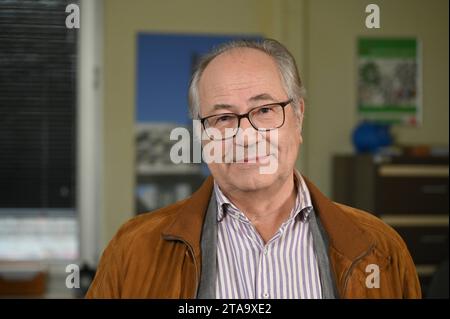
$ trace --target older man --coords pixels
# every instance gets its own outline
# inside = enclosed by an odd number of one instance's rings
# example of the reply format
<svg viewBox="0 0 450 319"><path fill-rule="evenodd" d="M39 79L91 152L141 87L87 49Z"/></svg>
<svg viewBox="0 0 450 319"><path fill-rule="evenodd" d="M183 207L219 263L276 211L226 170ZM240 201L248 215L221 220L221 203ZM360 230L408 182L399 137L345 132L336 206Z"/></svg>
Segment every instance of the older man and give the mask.
<svg viewBox="0 0 450 319"><path fill-rule="evenodd" d="M217 160L207 162L212 176L189 198L149 214L141 215L126 223L112 240L103 254L96 276L87 295L90 298L419 298L421 293L414 265L405 244L395 231L374 216L359 210L330 201L305 177L295 170L295 162L302 140L302 124L304 111L303 88L293 57L281 44L272 39L259 42L238 41L225 44L203 58L193 76L189 92L192 117L201 121L204 147L213 145L216 152L223 151ZM261 168L275 163L275 169L265 173Z"/></svg>

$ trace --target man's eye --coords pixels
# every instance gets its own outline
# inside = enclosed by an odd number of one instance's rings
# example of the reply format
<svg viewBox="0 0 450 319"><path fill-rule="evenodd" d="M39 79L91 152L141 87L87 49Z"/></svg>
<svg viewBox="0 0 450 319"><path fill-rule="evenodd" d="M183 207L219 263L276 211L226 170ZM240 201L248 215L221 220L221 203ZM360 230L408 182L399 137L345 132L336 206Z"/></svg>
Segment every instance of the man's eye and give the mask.
<svg viewBox="0 0 450 319"><path fill-rule="evenodd" d="M272 108L268 107L264 107L262 108L261 108L257 111L261 114L266 114L271 112L272 110Z"/></svg>
<svg viewBox="0 0 450 319"><path fill-rule="evenodd" d="M220 116L216 118L215 123L219 123L228 122L232 120L232 116L226 115L222 115L224 116Z"/></svg>

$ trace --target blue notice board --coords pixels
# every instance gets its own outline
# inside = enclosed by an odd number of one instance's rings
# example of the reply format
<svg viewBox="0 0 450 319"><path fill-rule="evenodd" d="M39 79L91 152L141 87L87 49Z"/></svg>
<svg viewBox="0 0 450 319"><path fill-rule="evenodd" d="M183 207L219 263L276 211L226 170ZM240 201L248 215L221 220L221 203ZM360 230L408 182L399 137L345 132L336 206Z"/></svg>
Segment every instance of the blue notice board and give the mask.
<svg viewBox="0 0 450 319"><path fill-rule="evenodd" d="M215 46L227 41L239 39L262 39L262 36L209 35L160 34L147 33L137 33L137 66L136 123L160 122L186 125L190 124L188 108L188 87L194 65L199 57Z"/></svg>

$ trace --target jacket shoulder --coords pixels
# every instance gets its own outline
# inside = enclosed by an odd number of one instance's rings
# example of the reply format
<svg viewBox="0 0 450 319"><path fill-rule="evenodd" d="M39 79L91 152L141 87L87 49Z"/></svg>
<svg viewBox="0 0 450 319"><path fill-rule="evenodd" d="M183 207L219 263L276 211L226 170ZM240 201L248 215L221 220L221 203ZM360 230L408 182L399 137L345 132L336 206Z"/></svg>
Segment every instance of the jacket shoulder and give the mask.
<svg viewBox="0 0 450 319"><path fill-rule="evenodd" d="M185 199L172 204L156 210L140 214L137 216L133 217L124 223L119 229L114 237L114 241L124 243L133 241L140 237L153 237L162 233L163 229L171 224L175 220L179 210L182 208L188 199Z"/></svg>
<svg viewBox="0 0 450 319"><path fill-rule="evenodd" d="M397 249L402 251L406 249L406 245L400 235L389 225L379 218L372 214L363 210L352 207L338 203L334 203L346 214L361 228L372 236L378 244L385 248L393 246Z"/></svg>
<svg viewBox="0 0 450 319"><path fill-rule="evenodd" d="M390 276L388 282L382 285L391 286L392 290L389 295L390 297L395 296L395 298L421 298L421 290L414 262L406 245L402 238L393 228L377 217L365 211L344 205L335 203L342 211L354 221L361 230L369 234L373 239L374 248L373 252L379 266L391 270L387 272Z"/></svg>
<svg viewBox="0 0 450 319"><path fill-rule="evenodd" d="M173 222L187 200L186 199L157 210L139 215L130 219L122 225L104 250L94 279L86 296L88 298L119 298L123 297L125 286L131 289L131 295L135 296L133 287L137 286L135 276L141 272L139 266L144 259L148 266L154 259L154 251L158 248L158 243L162 237L161 235L165 228Z"/></svg>

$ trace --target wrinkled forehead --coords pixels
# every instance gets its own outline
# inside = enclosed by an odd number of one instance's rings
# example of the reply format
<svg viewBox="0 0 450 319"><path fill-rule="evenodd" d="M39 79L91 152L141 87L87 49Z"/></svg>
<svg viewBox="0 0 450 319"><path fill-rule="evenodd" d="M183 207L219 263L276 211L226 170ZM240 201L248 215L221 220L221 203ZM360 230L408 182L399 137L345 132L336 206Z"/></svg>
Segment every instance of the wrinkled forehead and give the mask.
<svg viewBox="0 0 450 319"><path fill-rule="evenodd" d="M234 90L243 90L252 88L257 90L259 85L263 91L269 88L278 89L282 87L281 77L277 64L273 58L264 52L251 48L235 48L221 54L213 59L204 70L199 82L199 89L200 99L204 98L208 99L211 95L225 95Z"/></svg>
<svg viewBox="0 0 450 319"><path fill-rule="evenodd" d="M244 85L246 80L258 79L259 80L275 81L280 80L280 73L277 65L274 59L266 53L256 49L250 48L235 48L221 54L213 59L204 70L199 83L200 89L210 88L212 86L231 84L230 82L237 84L239 83Z"/></svg>

